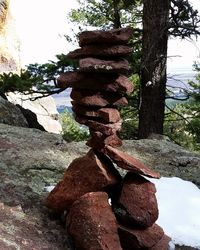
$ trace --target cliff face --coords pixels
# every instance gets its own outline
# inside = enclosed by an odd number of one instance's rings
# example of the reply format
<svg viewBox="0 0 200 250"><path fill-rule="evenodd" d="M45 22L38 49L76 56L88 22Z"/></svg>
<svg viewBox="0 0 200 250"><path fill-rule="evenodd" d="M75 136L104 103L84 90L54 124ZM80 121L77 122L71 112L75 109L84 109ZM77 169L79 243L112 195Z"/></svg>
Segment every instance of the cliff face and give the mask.
<svg viewBox="0 0 200 250"><path fill-rule="evenodd" d="M20 44L18 39L17 36L15 28L15 22L14 18L12 14L11 5L11 1L13 0L0 0L0 73L3 72L19 72L20 68L19 52L19 48Z"/></svg>

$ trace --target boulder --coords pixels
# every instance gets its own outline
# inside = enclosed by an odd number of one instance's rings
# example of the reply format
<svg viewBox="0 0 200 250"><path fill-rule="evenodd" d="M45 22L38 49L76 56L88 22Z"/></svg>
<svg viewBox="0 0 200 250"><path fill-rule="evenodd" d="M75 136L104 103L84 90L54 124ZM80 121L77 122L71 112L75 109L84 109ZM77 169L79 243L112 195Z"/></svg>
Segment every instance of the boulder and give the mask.
<svg viewBox="0 0 200 250"><path fill-rule="evenodd" d="M98 57L103 58L101 57L108 58L119 58L127 56L132 52L132 48L128 46L124 45L115 45L111 46L105 45L86 45L79 49L77 49L67 54L67 58L72 59L77 59L89 57Z"/></svg>
<svg viewBox="0 0 200 250"><path fill-rule="evenodd" d="M1 97L0 98L0 123L2 123L15 126L24 127L28 127L28 124L20 109L17 106L6 100Z"/></svg>
<svg viewBox="0 0 200 250"><path fill-rule="evenodd" d="M110 106L114 106L118 107L121 106L128 105L128 100L120 94L114 93L111 95L108 93L99 92L93 91L85 91L75 90L73 89L70 96L77 104L85 106L95 106L104 107L108 105Z"/></svg>
<svg viewBox="0 0 200 250"><path fill-rule="evenodd" d="M108 145L103 150L103 152L107 155L116 163L118 167L128 170L137 174L139 174L154 178L160 178L160 174L155 172L145 165L140 161L133 157L127 153L120 150L112 147Z"/></svg>
<svg viewBox="0 0 200 250"><path fill-rule="evenodd" d="M69 214L67 218L67 229L70 234L74 240L76 249L83 250L122 250L118 234L117 228L118 228L116 220L111 208L108 202L108 194L101 192L96 192L94 193L88 193L84 195L74 202L70 210Z"/></svg>
<svg viewBox="0 0 200 250"><path fill-rule="evenodd" d="M81 34L79 36L79 45L82 46L89 44L105 44L103 43L112 44L127 44L133 34L133 29L129 27L128 28L114 29L106 31L97 30L93 31L87 31L81 32Z"/></svg>
<svg viewBox="0 0 200 250"><path fill-rule="evenodd" d="M150 227L146 229L142 230L133 228L128 228L120 225L119 228L119 234L121 245L123 249L124 250L130 250L149 249L158 243L162 238L164 234L164 232L162 228L156 224L155 224Z"/></svg>
<svg viewBox="0 0 200 250"><path fill-rule="evenodd" d="M109 60L105 60L94 58L86 58L79 60L79 65L80 71L87 72L96 72L109 73L113 73L126 74L129 72L130 68L129 64L127 60L115 60L117 61Z"/></svg>
<svg viewBox="0 0 200 250"><path fill-rule="evenodd" d="M75 159L69 166L65 173L63 180L58 183L48 196L45 203L48 207L58 212L62 212L69 209L75 200L76 201L79 197L89 192L93 192L102 191L107 187L114 185L119 184L121 178L119 174L113 165L111 161L107 158L107 160L99 159L92 149L85 156Z"/></svg>
<svg viewBox="0 0 200 250"><path fill-rule="evenodd" d="M32 101L32 99L33 99L39 95L34 94L32 95L25 95L21 93L17 92L13 93L14 92L11 92L7 94L7 96L8 100L14 104L19 105L22 107L22 111L25 115L27 120L31 122L32 121L33 122L30 126L30 127L39 128L39 125L48 132L60 134L62 130L61 124L58 120L58 113L54 99L50 96L37 99ZM27 110L33 111L32 112L36 115L36 119L33 120L33 114ZM33 124L37 124L34 127Z"/></svg>
<svg viewBox="0 0 200 250"><path fill-rule="evenodd" d="M155 185L141 176L137 175L133 173L129 172L125 177L123 181L123 184L120 196L118 202L122 208L125 212L118 216L120 221L125 225L136 226L142 228L146 228L152 226L158 218L158 209L157 200L155 195L156 191Z"/></svg>

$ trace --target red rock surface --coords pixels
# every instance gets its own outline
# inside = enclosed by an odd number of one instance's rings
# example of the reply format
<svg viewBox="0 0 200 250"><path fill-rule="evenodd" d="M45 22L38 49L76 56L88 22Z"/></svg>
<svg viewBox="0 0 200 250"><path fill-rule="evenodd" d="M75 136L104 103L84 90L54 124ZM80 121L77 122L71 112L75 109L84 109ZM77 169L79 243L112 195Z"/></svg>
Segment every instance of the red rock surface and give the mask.
<svg viewBox="0 0 200 250"><path fill-rule="evenodd" d="M95 154L93 150L90 150L85 156L75 159L70 165L66 171L63 180L59 182L49 195L46 200L46 205L57 212L61 212L65 210L68 210L74 201L84 194L89 192L102 191L109 186L118 184L121 180L120 176L109 159L105 161L99 159Z"/></svg>
<svg viewBox="0 0 200 250"><path fill-rule="evenodd" d="M121 118L120 119L120 114L118 110L114 108L102 108L98 109L94 107L92 107L90 108L85 106L79 105L74 102L72 103L73 105L72 110L73 110L75 114L83 116L87 116L89 118L99 118L103 120L104 122L109 123L114 123L118 122Z"/></svg>
<svg viewBox="0 0 200 250"><path fill-rule="evenodd" d="M158 207L156 197L155 195L156 191L155 185L141 176L130 172L128 172L124 179L120 197L118 203L125 209L126 213L124 216L121 216L120 221L127 225L131 225L144 228L150 227L154 224L158 217Z"/></svg>
<svg viewBox="0 0 200 250"><path fill-rule="evenodd" d="M77 201L75 201L71 208L67 218L67 228L69 233L74 240L75 244L75 248L78 250L122 250L118 234L116 220L111 208L108 202L108 194L101 192L97 192L93 193L88 193L79 198Z"/></svg>
<svg viewBox="0 0 200 250"><path fill-rule="evenodd" d="M106 146L104 145L110 145L114 147L117 147L122 146L122 142L119 137L118 137L116 133L112 135L108 136L106 136L100 132L98 131L90 131L92 138L85 144L93 148L100 149L104 147Z"/></svg>
<svg viewBox="0 0 200 250"><path fill-rule="evenodd" d="M133 34L133 29L129 27L127 28L118 29L114 29L107 31L102 31L98 30L92 31L86 31L82 32L79 36L79 45L81 46L89 44L100 44L104 43L113 44L126 44L132 36Z"/></svg>
<svg viewBox="0 0 200 250"><path fill-rule="evenodd" d="M122 250L132 250L147 249L151 249L151 247L152 247L161 240L164 234L164 233L161 227L160 227L156 224L153 225L153 226L143 230L140 230L132 228L128 228L123 226L119 226L119 234L122 248L124 249Z"/></svg>
<svg viewBox="0 0 200 250"><path fill-rule="evenodd" d="M82 91L73 89L70 96L76 103L85 106L95 106L104 107L108 105L117 106L123 106L128 104L128 103L127 99L119 94L115 93L117 94L113 93L111 96L109 93L105 92L106 93L101 92L91 91Z"/></svg>
<svg viewBox="0 0 200 250"><path fill-rule="evenodd" d="M67 72L62 74L58 77L57 82L58 87L63 88L67 88L71 87L80 89L97 90L107 91L112 92L127 93L131 93L133 90L133 86L132 82L125 76L116 74L109 75L111 74L106 74L88 73L82 72L76 71L78 72Z"/></svg>
<svg viewBox="0 0 200 250"><path fill-rule="evenodd" d="M166 235L163 235L162 239L155 245L151 248L149 249L152 250L169 250L169 243L171 239L171 238Z"/></svg>
<svg viewBox="0 0 200 250"><path fill-rule="evenodd" d="M119 150L110 146L106 146L104 150L104 153L108 155L119 167L130 171L135 173L143 175L154 178L160 178L160 174L155 172L154 171L150 169L141 162L128 154L125 152Z"/></svg>
<svg viewBox="0 0 200 250"><path fill-rule="evenodd" d="M129 72L130 68L129 64L127 60L119 60L115 61L111 60L105 60L94 58L86 58L79 60L79 65L80 71L87 72L96 72L111 73L115 73L126 74Z"/></svg>
<svg viewBox="0 0 200 250"><path fill-rule="evenodd" d="M89 57L110 58L123 57L127 56L132 52L132 48L128 46L124 45L116 45L110 46L103 44L105 45L86 45L79 49L77 49L67 54L67 58L73 59L77 59Z"/></svg>
<svg viewBox="0 0 200 250"><path fill-rule="evenodd" d="M115 123L106 124L91 120L85 119L84 117L76 116L75 115L75 119L78 123L83 124L89 127L90 129L101 132L103 134L108 136L111 135L116 134L116 132L121 130L121 123L122 125L121 119L119 122Z"/></svg>

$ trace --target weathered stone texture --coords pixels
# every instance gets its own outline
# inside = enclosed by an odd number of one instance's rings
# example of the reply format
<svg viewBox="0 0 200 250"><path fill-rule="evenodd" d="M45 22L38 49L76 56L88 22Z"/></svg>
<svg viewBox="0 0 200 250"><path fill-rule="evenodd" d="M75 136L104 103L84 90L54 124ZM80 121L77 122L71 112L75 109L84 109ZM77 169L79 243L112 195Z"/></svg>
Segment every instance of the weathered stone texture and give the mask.
<svg viewBox="0 0 200 250"><path fill-rule="evenodd" d="M161 240L164 234L164 232L162 228L156 224L152 225L154 226L149 227L146 229L142 230L134 228L128 228L123 226L119 226L119 234L121 243L123 250L131 250L150 249Z"/></svg>
<svg viewBox="0 0 200 250"><path fill-rule="evenodd" d="M99 90L111 92L127 93L131 93L133 90L133 85L131 81L126 76L115 74L109 75L111 74L105 74L89 73L82 72L76 71L78 72L67 72L60 75L57 80L58 87L63 88L74 87L72 88L78 89Z"/></svg>
<svg viewBox="0 0 200 250"><path fill-rule="evenodd" d="M158 218L158 207L156 197L155 195L156 191L155 185L141 176L137 175L133 173L129 172L125 177L123 181L123 184L120 197L118 202L124 209L127 212L119 218L125 225L129 225L136 226L139 228L146 228L152 226Z"/></svg>
<svg viewBox="0 0 200 250"><path fill-rule="evenodd" d="M127 60L119 60L115 61L111 60L105 60L93 58L83 58L85 59L81 59L79 62L80 71L87 72L94 72L113 73L126 74L129 72L130 68L129 64Z"/></svg>
<svg viewBox="0 0 200 250"><path fill-rule="evenodd" d="M93 192L102 191L109 186L118 184L122 178L120 176L114 167L111 161L107 160L106 162L99 159L95 154L93 150L90 150L85 156L75 159L70 165L66 171L63 180L59 182L55 188L50 193L46 200L46 205L57 212L61 212L70 208L74 201L75 201L80 197L85 194L89 192Z"/></svg>
<svg viewBox="0 0 200 250"><path fill-rule="evenodd" d="M103 148L104 153L108 155L118 166L119 167L133 172L139 174L154 178L160 178L160 174L155 172L149 168L140 161L136 159L130 155L118 149L114 148L110 146L106 146L104 150Z"/></svg>
<svg viewBox="0 0 200 250"><path fill-rule="evenodd" d="M132 52L132 48L128 46L124 45L115 45L111 46L105 45L87 45L79 49L77 49L67 54L67 57L71 59L77 59L89 57L110 58L123 57L127 56Z"/></svg>
<svg viewBox="0 0 200 250"><path fill-rule="evenodd" d="M82 46L89 44L100 44L104 43L111 44L127 44L127 43L132 36L133 34L133 29L128 27L129 28L115 29L107 31L102 31L98 30L92 31L86 31L82 32L79 36L79 45Z"/></svg>
<svg viewBox="0 0 200 250"><path fill-rule="evenodd" d="M101 192L96 192L94 193L88 193L79 198L77 201L75 201L69 213L67 220L67 227L68 231L73 238L75 242L75 248L79 250L122 250L117 230L117 225L115 217L110 206L108 202L108 194Z"/></svg>

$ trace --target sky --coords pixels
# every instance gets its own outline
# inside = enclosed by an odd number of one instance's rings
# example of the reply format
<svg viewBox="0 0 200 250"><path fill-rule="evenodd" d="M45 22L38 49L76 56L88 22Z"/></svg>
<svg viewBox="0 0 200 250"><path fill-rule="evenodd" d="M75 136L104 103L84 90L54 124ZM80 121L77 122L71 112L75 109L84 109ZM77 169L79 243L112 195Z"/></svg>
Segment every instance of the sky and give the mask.
<svg viewBox="0 0 200 250"><path fill-rule="evenodd" d="M66 54L71 50L76 48L69 43L68 43L63 36L70 33L70 27L67 22L67 13L73 8L78 6L76 0L27 0L11 0L11 8L16 20L16 26L18 35L21 41L21 45L20 52L21 62L23 66L34 62L44 63L50 60L54 60L56 54L62 53ZM200 39L197 41L182 41L178 39L170 39L168 45L168 67L171 71L175 68L184 68L191 69L194 61L197 60L200 53ZM191 3L200 11L200 7L199 0L191 0Z"/></svg>

